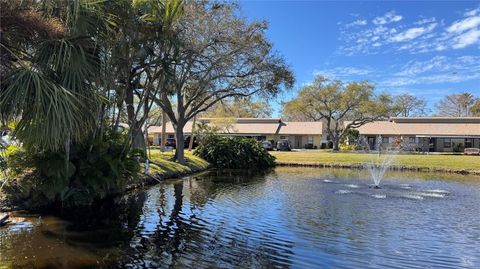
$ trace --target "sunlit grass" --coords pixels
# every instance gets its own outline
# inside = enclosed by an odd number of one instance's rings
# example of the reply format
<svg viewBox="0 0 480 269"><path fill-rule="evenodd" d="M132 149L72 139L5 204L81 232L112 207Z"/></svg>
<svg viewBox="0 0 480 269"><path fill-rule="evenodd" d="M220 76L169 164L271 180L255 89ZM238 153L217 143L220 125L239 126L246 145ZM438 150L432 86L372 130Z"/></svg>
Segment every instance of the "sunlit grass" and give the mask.
<svg viewBox="0 0 480 269"><path fill-rule="evenodd" d="M173 175L181 173L186 173L191 172L197 170L202 170L206 169L209 165L209 163L199 157L194 155L186 150L185 157L188 164L184 165L177 163L173 160L174 152L161 152L158 150L150 150L150 160L152 161L150 165L150 172L155 173L167 175Z"/></svg>
<svg viewBox="0 0 480 269"><path fill-rule="evenodd" d="M440 168L443 169L459 170L480 171L480 156L452 155L423 155L404 154L395 156L393 163L392 165L418 167L432 169ZM375 158L375 154L351 153L336 153L325 151L307 151L295 152L271 152L276 158L276 162L295 163L307 163L350 164L360 164L368 162Z"/></svg>

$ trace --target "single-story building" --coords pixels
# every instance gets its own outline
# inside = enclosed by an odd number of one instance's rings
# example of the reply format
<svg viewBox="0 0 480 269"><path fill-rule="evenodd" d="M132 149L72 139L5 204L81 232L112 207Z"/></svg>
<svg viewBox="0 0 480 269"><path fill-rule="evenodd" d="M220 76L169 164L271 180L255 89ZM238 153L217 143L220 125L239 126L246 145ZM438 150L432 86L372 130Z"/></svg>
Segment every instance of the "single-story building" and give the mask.
<svg viewBox="0 0 480 269"><path fill-rule="evenodd" d="M360 140L367 144L370 149L376 149L380 146L384 148L399 146L407 150L413 150L427 152L446 152L463 151L464 148L480 148L480 117L393 117L386 121L377 121L365 124L357 129L360 135Z"/></svg>
<svg viewBox="0 0 480 269"><path fill-rule="evenodd" d="M197 120L198 124L214 125L219 129L221 133L228 135L237 136L252 137L262 141L266 140L276 142L281 139L287 139L290 141L292 148L298 149L305 148L320 148L322 142L322 122L289 122L283 121L279 118L228 118L224 119L208 118L201 118ZM162 126L153 126L148 129L149 134L153 140L153 145L160 145ZM174 138L174 129L172 123L166 124L166 138ZM191 137L193 122L188 122L184 128L184 134L186 138Z"/></svg>

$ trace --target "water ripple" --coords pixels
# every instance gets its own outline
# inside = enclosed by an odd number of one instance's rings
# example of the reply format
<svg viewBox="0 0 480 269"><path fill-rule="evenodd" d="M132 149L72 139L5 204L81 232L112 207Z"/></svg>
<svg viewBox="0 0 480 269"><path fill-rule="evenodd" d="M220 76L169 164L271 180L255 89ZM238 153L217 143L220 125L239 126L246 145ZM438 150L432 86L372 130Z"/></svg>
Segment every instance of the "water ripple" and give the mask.
<svg viewBox="0 0 480 269"><path fill-rule="evenodd" d="M267 175L237 175L230 171L226 174L206 175L180 182L162 184L136 194L135 199L125 199L118 212L109 212L111 217L106 217L97 222L89 221L87 226L70 227L68 222L61 220L43 222L27 221L23 228L12 226L8 232L0 231L0 263L25 268L37 266L50 268L75 267L186 268L480 268L480 233L478 226L480 215L479 208L471 205L480 204L480 183L461 184L433 179L427 181L407 179L383 182L382 189L369 188L370 180L343 175L339 172L330 170L322 175L314 173L303 175L284 170ZM48 249L40 252L40 247Z"/></svg>

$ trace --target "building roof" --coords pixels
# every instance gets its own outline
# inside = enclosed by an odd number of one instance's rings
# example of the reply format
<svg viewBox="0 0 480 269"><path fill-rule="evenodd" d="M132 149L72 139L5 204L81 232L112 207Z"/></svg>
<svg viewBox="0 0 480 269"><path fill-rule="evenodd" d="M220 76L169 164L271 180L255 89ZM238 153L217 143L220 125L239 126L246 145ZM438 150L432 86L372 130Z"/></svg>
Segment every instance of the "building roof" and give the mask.
<svg viewBox="0 0 480 269"><path fill-rule="evenodd" d="M358 128L357 128L362 135L404 135L427 136L480 136L480 118L459 118L455 119L449 118L393 118L388 121L379 121L368 123Z"/></svg>
<svg viewBox="0 0 480 269"><path fill-rule="evenodd" d="M389 121L397 123L479 123L480 125L480 117L390 117Z"/></svg>
<svg viewBox="0 0 480 269"><path fill-rule="evenodd" d="M323 126L322 122L282 122L281 128L280 129L279 134L285 135L289 134L294 135L318 135L322 133L322 130Z"/></svg>
<svg viewBox="0 0 480 269"><path fill-rule="evenodd" d="M286 135L322 135L322 122L284 122L279 118L239 118L233 119L201 118L196 122L201 122L207 124L214 124L218 126L226 125L224 133L243 135L273 135L277 134ZM148 132L152 134L155 133L161 133L162 126L153 126L149 128ZM191 134L192 124L191 121L186 124L184 131L185 134ZM166 127L166 133L174 133L173 125L170 122Z"/></svg>

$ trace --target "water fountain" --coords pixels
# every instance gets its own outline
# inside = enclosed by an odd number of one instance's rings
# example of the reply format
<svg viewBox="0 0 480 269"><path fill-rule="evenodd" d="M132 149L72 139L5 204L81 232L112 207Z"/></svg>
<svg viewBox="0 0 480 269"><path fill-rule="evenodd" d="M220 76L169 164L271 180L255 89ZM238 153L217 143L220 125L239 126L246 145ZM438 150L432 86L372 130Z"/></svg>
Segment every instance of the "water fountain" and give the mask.
<svg viewBox="0 0 480 269"><path fill-rule="evenodd" d="M377 139L377 146L378 154L371 156L377 156L371 158L370 162L365 164L364 165L370 173L371 176L374 182L374 189L380 189L380 183L384 177L386 172L392 164L395 156L399 152L391 151L386 151L382 155L382 138L380 134Z"/></svg>
<svg viewBox="0 0 480 269"><path fill-rule="evenodd" d="M371 159L370 163L366 163L365 166L368 170L374 182L374 188L376 189L380 189L380 183L384 177L385 174L389 167L393 162L394 158L394 154L385 154Z"/></svg>

